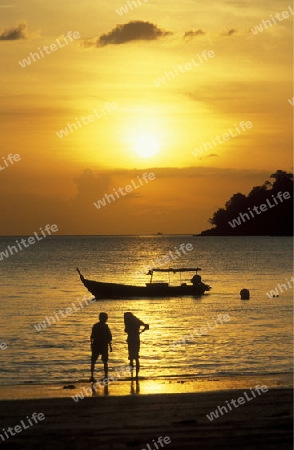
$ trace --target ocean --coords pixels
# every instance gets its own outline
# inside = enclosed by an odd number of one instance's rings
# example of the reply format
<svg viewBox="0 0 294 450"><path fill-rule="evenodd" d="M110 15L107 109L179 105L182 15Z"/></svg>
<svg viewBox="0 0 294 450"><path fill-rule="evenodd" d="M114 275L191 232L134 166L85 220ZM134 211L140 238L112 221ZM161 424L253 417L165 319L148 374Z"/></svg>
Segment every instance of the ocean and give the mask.
<svg viewBox="0 0 294 450"><path fill-rule="evenodd" d="M288 373L292 371L292 342L293 264L292 260L293 240L288 237L196 237L188 235L158 235L152 236L90 236L48 237L0 261L1 307L0 326L0 384L5 385L38 385L67 383L90 379L90 330L102 310L109 314L108 324L113 334L113 351L110 355L109 372L128 365L126 336L124 332L123 313L129 310L151 327L141 335L141 376L150 379L156 378L213 377ZM76 271L77 266L87 279L142 285L150 279L140 273L157 263L163 267L201 267L202 281L210 285L213 289L201 298L135 299L90 301L93 297L83 286ZM0 252L13 244L22 237L1 237ZM241 301L239 291L243 288L250 289L250 301ZM284 283L286 287L279 288L279 297L271 298L267 293ZM58 311L71 307L74 303L76 311L58 316ZM192 250L184 253L179 250L181 244L192 244ZM168 274L155 274L155 281L165 281ZM170 283L179 282L179 275L171 275ZM38 332L37 325L43 322L46 326ZM98 373L103 371L101 361L97 366ZM171 251L175 260L167 261ZM182 275L181 282L189 280L193 274L187 279ZM181 345L172 345L179 341Z"/></svg>

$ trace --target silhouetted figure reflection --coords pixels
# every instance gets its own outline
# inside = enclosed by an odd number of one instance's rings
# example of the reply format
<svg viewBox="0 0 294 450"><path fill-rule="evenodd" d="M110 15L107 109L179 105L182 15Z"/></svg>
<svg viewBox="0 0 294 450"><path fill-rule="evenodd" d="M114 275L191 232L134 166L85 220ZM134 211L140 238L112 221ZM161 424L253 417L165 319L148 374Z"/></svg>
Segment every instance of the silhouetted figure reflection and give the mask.
<svg viewBox="0 0 294 450"><path fill-rule="evenodd" d="M139 363L140 337L139 334L149 329L149 325L144 323L130 312L126 312L124 315L125 331L128 335L127 341L128 345L128 349L130 365L131 369L131 375L133 378L134 359L136 363L136 378L138 378L140 366ZM144 328L140 333L140 327L143 326Z"/></svg>
<svg viewBox="0 0 294 450"><path fill-rule="evenodd" d="M97 390L94 383L91 383L92 395L92 396L96 396L97 394Z"/></svg>
<svg viewBox="0 0 294 450"><path fill-rule="evenodd" d="M92 392L92 396L94 397L99 395L100 394L101 394L102 389L98 387L98 389L95 384L96 383L92 383L91 386ZM103 394L104 396L108 396L109 394L109 390L108 385L106 385L104 384L103 390Z"/></svg>
<svg viewBox="0 0 294 450"><path fill-rule="evenodd" d="M131 395L136 395L140 394L140 385L138 380L136 380L135 385L134 387L134 382L132 379L131 384Z"/></svg>

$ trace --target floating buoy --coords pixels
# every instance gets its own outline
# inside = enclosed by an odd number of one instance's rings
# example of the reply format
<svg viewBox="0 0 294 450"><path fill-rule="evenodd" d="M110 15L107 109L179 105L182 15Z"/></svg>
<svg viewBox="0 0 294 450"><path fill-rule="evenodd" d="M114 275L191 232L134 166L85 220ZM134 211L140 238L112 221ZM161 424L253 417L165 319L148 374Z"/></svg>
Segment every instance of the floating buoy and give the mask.
<svg viewBox="0 0 294 450"><path fill-rule="evenodd" d="M242 300L249 300L250 298L250 291L247 289L245 288L240 291L240 295Z"/></svg>

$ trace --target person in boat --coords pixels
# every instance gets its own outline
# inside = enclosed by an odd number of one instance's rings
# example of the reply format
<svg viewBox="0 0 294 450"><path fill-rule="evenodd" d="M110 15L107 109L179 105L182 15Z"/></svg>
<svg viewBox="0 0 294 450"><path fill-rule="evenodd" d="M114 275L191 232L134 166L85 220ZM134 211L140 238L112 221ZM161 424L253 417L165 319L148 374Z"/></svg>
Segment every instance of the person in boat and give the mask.
<svg viewBox="0 0 294 450"><path fill-rule="evenodd" d="M196 286L202 283L201 282L202 279L200 275L195 274L192 278L191 280L190 280L193 285L194 286Z"/></svg>
<svg viewBox="0 0 294 450"><path fill-rule="evenodd" d="M108 346L110 347L110 351L112 351L112 335L110 330L107 324L108 316L104 311L99 314L99 322L95 323L92 328L91 336L90 336L92 356L91 357L91 376L90 381L95 382L94 376L95 364L99 356L101 355L101 359L104 364L104 369L105 377L108 378Z"/></svg>
<svg viewBox="0 0 294 450"><path fill-rule="evenodd" d="M130 312L126 312L124 315L125 332L127 333L128 337L127 336L128 350L128 356L130 363L132 377L133 377L134 359L136 363L136 378L138 378L140 366L139 363L140 338L139 334L149 329L149 325L145 323L139 319ZM145 327L140 331L141 326Z"/></svg>

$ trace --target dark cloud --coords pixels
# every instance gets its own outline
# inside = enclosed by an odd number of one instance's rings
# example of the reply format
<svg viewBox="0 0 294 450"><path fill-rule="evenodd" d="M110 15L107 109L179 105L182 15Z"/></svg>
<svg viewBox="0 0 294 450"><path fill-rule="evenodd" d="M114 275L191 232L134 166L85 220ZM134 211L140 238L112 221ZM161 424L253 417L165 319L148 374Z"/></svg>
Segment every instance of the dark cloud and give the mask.
<svg viewBox="0 0 294 450"><path fill-rule="evenodd" d="M95 37L96 38L85 39L82 41L80 45L85 48L96 47L98 43L99 38Z"/></svg>
<svg viewBox="0 0 294 450"><path fill-rule="evenodd" d="M214 157L218 157L220 155L213 153L210 154L201 156L199 156L199 160L201 160Z"/></svg>
<svg viewBox="0 0 294 450"><path fill-rule="evenodd" d="M57 224L60 234L69 235L123 234L154 233L159 230L172 233L179 233L183 231L183 214L188 227L199 230L207 228L206 219L211 216L218 207L226 202L237 190L246 193L269 178L269 174L275 172L276 166L266 170L205 167L170 168L148 167L144 169L108 169L86 170L78 174L70 172L64 174L62 170L52 171L44 177L44 171L33 172L30 168L15 164L14 170L0 177L0 211L5 211L0 220L0 235L31 235L33 230L38 230L40 225L48 223ZM144 172L148 173L152 172L157 176L155 180L135 191L110 203L98 210L93 203L120 186L124 188L132 179L137 181L137 176L141 177ZM74 182L76 187L75 192L67 192L67 187ZM139 199L129 197L139 191L141 195ZM196 209L192 206L196 203L200 205ZM178 195L174 195L179 185ZM208 180L214 179L214 185ZM56 185L61 186L58 191Z"/></svg>
<svg viewBox="0 0 294 450"><path fill-rule="evenodd" d="M27 35L27 27L26 23L22 22L15 26L9 27L5 29L4 30L2 34L0 34L0 40L15 40L26 39Z"/></svg>
<svg viewBox="0 0 294 450"><path fill-rule="evenodd" d="M232 36L232 34L237 32L238 31L234 29L230 29L228 32L229 37L231 34Z"/></svg>
<svg viewBox="0 0 294 450"><path fill-rule="evenodd" d="M185 32L184 38L188 37L201 36L205 34L205 32L200 29L199 29L195 31L192 30Z"/></svg>
<svg viewBox="0 0 294 450"><path fill-rule="evenodd" d="M179 168L163 167L147 167L143 170L135 169L125 169L103 170L103 173L108 174L112 177L117 176L122 176L127 177L130 179L135 178L142 175L143 171L148 173L153 172L157 179L174 178L189 178L210 177L237 178L241 177L250 178L254 178L258 176L263 177L268 177L270 170L245 169L223 168L199 166L192 166L190 167Z"/></svg>
<svg viewBox="0 0 294 450"><path fill-rule="evenodd" d="M99 37L94 39L88 39L84 41L84 46L89 47L94 45L97 47L103 47L110 44L117 45L126 43L131 41L144 40L157 40L158 38L168 36L173 34L172 32L166 31L159 29L156 25L149 22L139 21L132 21L128 23L116 25L109 33L103 34Z"/></svg>
<svg viewBox="0 0 294 450"><path fill-rule="evenodd" d="M118 181L118 178L126 178L123 170L120 177L118 171L102 171L98 173L94 173L91 169L85 169L78 178L75 178L74 181L77 187L77 193L75 199L71 202L77 205L88 202L92 206L93 202L107 194L113 194L113 190L120 186L124 187L124 182ZM127 201L141 196L140 192L134 192L129 194L125 197L121 197L120 200ZM139 172L135 171L133 177L135 179Z"/></svg>
<svg viewBox="0 0 294 450"><path fill-rule="evenodd" d="M235 33L237 33L237 30L235 29L231 29L229 30L222 33L221 32L221 36L230 36L234 34Z"/></svg>
<svg viewBox="0 0 294 450"><path fill-rule="evenodd" d="M78 178L75 178L74 181L77 187L77 194L75 200L76 202L83 201L91 201L94 193L94 197L98 194L109 192L112 185L112 178L111 174L106 172L102 173L94 174L92 170L88 169L85 169Z"/></svg>

